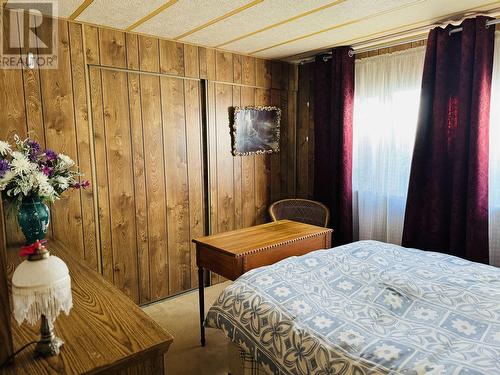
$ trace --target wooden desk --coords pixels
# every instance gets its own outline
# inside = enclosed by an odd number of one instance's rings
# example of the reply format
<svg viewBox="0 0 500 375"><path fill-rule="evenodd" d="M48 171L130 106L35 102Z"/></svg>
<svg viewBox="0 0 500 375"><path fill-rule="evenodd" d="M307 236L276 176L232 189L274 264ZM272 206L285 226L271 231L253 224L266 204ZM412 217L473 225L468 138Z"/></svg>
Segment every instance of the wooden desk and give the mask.
<svg viewBox="0 0 500 375"><path fill-rule="evenodd" d="M192 240L196 245L196 259L198 268L199 290L200 318L201 346L205 345L204 321L205 317L204 306L204 274L205 268L231 280L235 280L244 273L252 269L275 263L287 257L302 255L312 251L331 247L331 241L332 229L315 226L287 220L283 220L270 223L204 237Z"/></svg>
<svg viewBox="0 0 500 375"><path fill-rule="evenodd" d="M74 306L68 317L62 313L55 322L55 332L65 343L59 356L33 359L33 345L18 355L14 363L2 370L2 374L160 374L164 374L164 356L173 340L172 336L153 321L129 298L101 276L73 258L61 243L49 240L48 246L52 254L56 255L65 261L69 269L72 281L73 302ZM12 331L14 350L38 338L39 328L24 324L20 326L12 319ZM17 255L18 248L12 248L7 251L9 281L16 266L21 260Z"/></svg>

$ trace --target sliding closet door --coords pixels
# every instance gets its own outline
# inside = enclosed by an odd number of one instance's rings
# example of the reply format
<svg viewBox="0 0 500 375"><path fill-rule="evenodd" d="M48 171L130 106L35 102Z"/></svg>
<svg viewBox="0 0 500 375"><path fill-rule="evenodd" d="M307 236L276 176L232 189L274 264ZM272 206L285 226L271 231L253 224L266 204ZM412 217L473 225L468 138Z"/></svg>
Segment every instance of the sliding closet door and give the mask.
<svg viewBox="0 0 500 375"><path fill-rule="evenodd" d="M196 286L195 260L191 250L190 238L203 235L204 224L201 126L200 117L200 82L157 74L134 72L96 67L90 67L90 80L93 128L94 132L101 249L104 275L137 302L144 303L162 298Z"/></svg>

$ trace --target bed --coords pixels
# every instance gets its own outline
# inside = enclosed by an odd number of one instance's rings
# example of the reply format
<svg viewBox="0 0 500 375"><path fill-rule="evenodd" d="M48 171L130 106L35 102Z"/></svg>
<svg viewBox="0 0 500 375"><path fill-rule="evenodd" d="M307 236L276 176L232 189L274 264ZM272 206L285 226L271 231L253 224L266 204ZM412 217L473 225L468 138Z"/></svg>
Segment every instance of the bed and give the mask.
<svg viewBox="0 0 500 375"><path fill-rule="evenodd" d="M262 267L246 273L223 291L207 314L206 326L222 330L227 337L269 374L372 374L445 375L500 374L500 269L467 261L453 256L407 248L373 241L361 241L336 248L316 251L300 257L291 257L270 266Z"/></svg>

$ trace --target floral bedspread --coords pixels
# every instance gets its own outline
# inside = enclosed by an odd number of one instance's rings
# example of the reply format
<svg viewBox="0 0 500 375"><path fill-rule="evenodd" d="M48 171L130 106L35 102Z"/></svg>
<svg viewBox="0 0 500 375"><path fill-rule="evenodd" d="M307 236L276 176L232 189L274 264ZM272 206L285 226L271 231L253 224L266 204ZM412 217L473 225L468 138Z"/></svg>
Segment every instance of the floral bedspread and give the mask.
<svg viewBox="0 0 500 375"><path fill-rule="evenodd" d="M292 257L270 266L259 268L246 273L223 291L208 313L205 325L223 330L227 337L253 356L271 374L370 374L443 375L500 374L500 269L437 253L415 250L373 241L362 241L332 249L316 251L301 257Z"/></svg>

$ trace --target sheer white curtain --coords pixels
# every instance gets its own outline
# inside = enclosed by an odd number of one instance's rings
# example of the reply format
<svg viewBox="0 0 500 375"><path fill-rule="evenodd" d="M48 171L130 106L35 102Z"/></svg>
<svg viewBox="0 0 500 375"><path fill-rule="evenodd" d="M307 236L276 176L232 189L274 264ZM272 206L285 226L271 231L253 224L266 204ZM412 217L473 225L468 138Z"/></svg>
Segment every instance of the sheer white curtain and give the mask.
<svg viewBox="0 0 500 375"><path fill-rule="evenodd" d="M355 75L355 94L353 136L353 215L355 239L371 239L398 244L401 242L410 168L416 130L425 51L425 46L404 51L356 60Z"/></svg>
<svg viewBox="0 0 500 375"><path fill-rule="evenodd" d="M490 118L490 146L489 151L490 155L489 170L489 227L490 249L490 264L500 266L500 32L496 32L495 37L495 46L492 85L491 107Z"/></svg>

